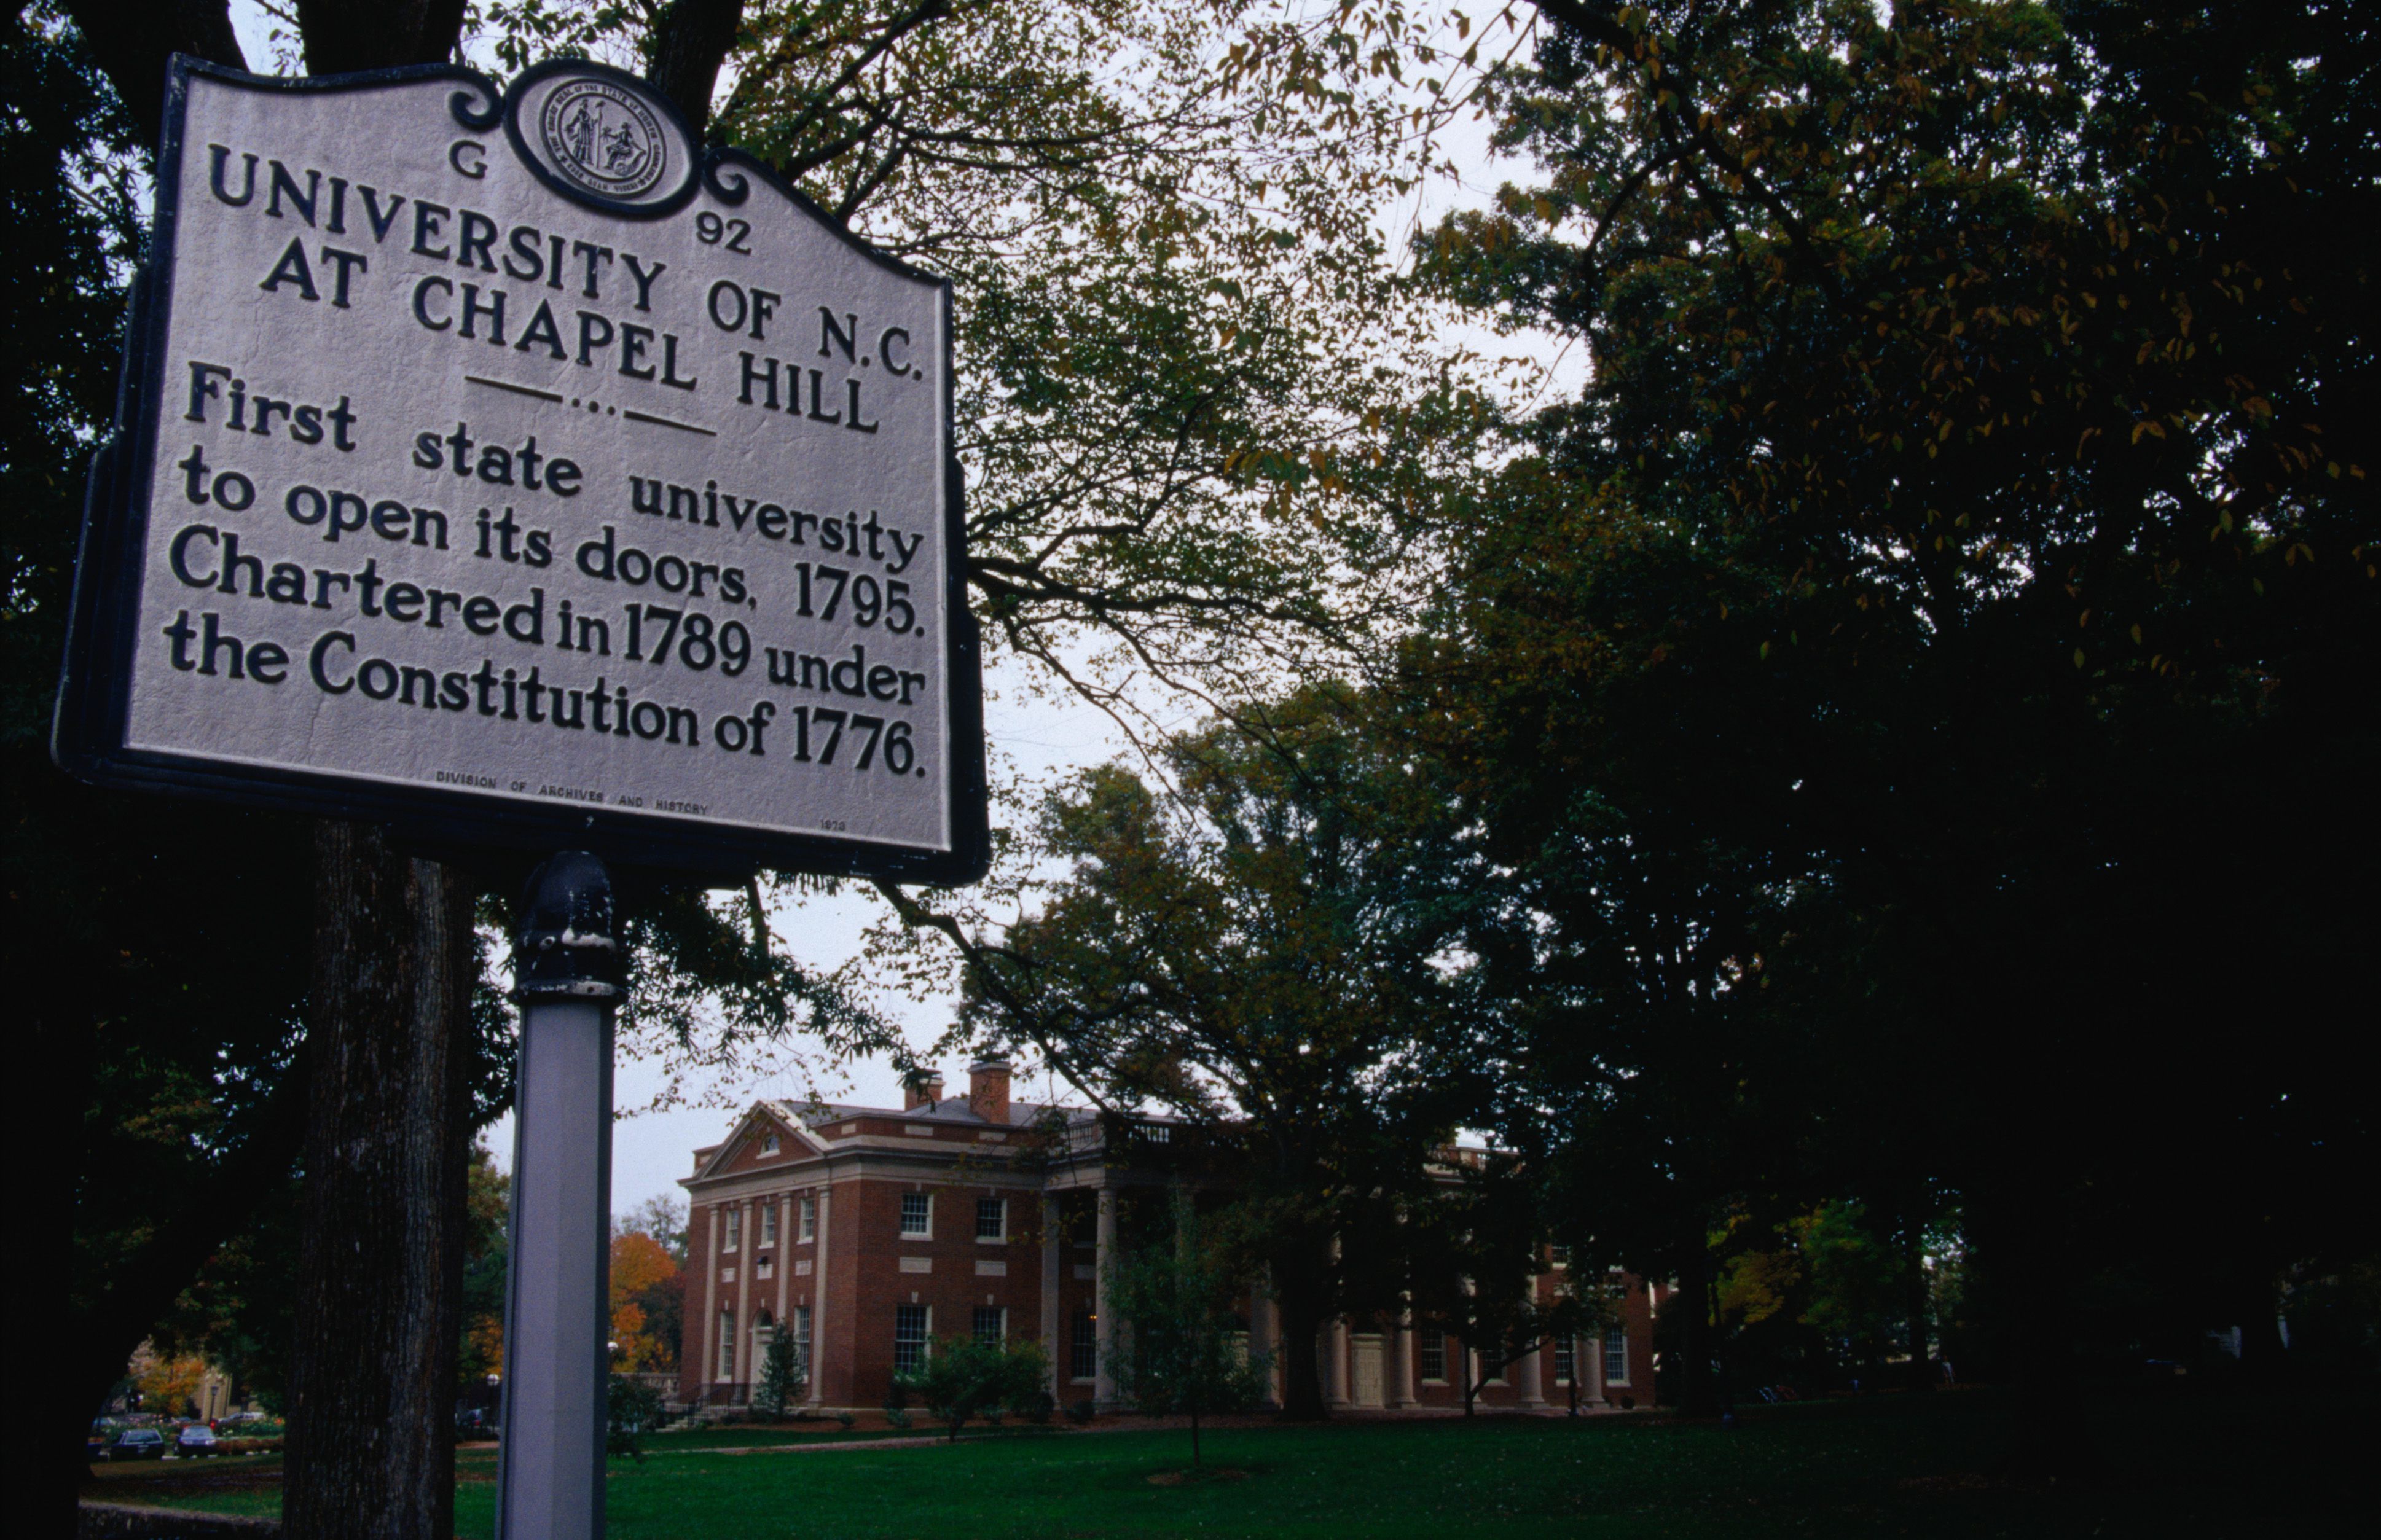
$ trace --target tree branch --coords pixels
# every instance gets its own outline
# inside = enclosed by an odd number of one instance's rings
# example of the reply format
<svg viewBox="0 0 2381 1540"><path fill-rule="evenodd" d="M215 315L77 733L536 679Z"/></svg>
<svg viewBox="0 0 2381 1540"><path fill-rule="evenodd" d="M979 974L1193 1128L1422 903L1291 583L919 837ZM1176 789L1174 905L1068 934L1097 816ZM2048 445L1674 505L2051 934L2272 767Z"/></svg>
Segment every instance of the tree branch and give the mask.
<svg viewBox="0 0 2381 1540"><path fill-rule="evenodd" d="M249 67L228 18L228 0L64 0L66 10L87 48L139 127L143 148L153 152L162 134L165 72L169 55L178 52L237 69Z"/></svg>

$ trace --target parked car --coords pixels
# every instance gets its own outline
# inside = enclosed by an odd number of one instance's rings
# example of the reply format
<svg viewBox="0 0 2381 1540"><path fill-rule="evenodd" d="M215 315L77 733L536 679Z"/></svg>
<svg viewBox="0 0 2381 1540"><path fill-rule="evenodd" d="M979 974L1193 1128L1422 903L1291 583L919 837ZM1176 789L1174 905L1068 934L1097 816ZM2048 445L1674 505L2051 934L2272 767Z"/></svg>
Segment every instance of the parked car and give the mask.
<svg viewBox="0 0 2381 1540"><path fill-rule="evenodd" d="M129 1428L121 1432L107 1447L106 1455L110 1461L160 1459L165 1454L167 1446L164 1435L154 1428Z"/></svg>
<svg viewBox="0 0 2381 1540"><path fill-rule="evenodd" d="M95 1420L86 1437L86 1458L90 1462L105 1459L109 1437L108 1430L100 1423Z"/></svg>
<svg viewBox="0 0 2381 1540"><path fill-rule="evenodd" d="M194 1423L182 1427L175 1441L175 1449L179 1455L188 1458L202 1458L218 1453L215 1431L203 1423Z"/></svg>

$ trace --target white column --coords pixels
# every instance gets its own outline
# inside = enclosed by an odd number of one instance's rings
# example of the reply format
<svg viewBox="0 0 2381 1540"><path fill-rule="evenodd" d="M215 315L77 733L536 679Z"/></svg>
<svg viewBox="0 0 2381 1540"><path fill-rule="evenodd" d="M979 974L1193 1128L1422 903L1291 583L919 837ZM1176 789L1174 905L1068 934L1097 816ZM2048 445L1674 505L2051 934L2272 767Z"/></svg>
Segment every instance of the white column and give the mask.
<svg viewBox="0 0 2381 1540"><path fill-rule="evenodd" d="M1412 1408L1420 1404L1415 1390L1414 1360L1414 1335L1410 1307L1400 1311L1386 1335L1385 1348L1389 1355L1387 1393L1389 1405L1396 1409Z"/></svg>
<svg viewBox="0 0 2381 1540"><path fill-rule="evenodd" d="M740 1205L739 1248L738 1255L738 1285L734 1345L736 1383L746 1388L746 1401L752 1377L750 1298L757 1238L752 1204L748 1199Z"/></svg>
<svg viewBox="0 0 2381 1540"><path fill-rule="evenodd" d="M1063 1218L1060 1203L1056 1195L1045 1194L1041 1200L1042 1242L1041 1255L1041 1331L1043 1343L1049 1359L1050 1384L1048 1388L1054 1402L1063 1402L1070 1343L1062 1341L1061 1274L1065 1267Z"/></svg>
<svg viewBox="0 0 2381 1540"><path fill-rule="evenodd" d="M810 1401L815 1405L824 1403L823 1395L828 1297L829 1189L824 1182L815 1190L816 1232L813 1249L813 1277L810 1352Z"/></svg>
<svg viewBox="0 0 2381 1540"><path fill-rule="evenodd" d="M1520 1405L1526 1409L1543 1409L1546 1404L1543 1393L1543 1362L1546 1343L1540 1341L1532 1348L1529 1343L1520 1344L1525 1351L1515 1361L1513 1376Z"/></svg>
<svg viewBox="0 0 2381 1540"><path fill-rule="evenodd" d="M708 1404L711 1388L716 1376L717 1352L717 1313L716 1291L721 1263L719 1251L721 1224L719 1205L708 1205L708 1237L704 1255L706 1268L702 1336L702 1351L698 1368L698 1402Z"/></svg>
<svg viewBox="0 0 2381 1540"><path fill-rule="evenodd" d="M1095 1264L1095 1312L1098 1349L1093 1398L1096 1408L1108 1411L1116 1403L1116 1390L1110 1363L1117 1344L1117 1325L1111 1309L1110 1267L1117 1254L1118 1225L1116 1190L1105 1185L1097 1190L1097 1218Z"/></svg>
<svg viewBox="0 0 2381 1540"><path fill-rule="evenodd" d="M773 1261L777 1285L775 1311L775 1331L785 1331L788 1317L788 1279L791 1272L791 1254L793 1235L790 1194L781 1194L774 1200L777 1209L776 1242L773 1249Z"/></svg>
<svg viewBox="0 0 2381 1540"><path fill-rule="evenodd" d="M1326 1405L1334 1409L1343 1409L1350 1405L1349 1332L1348 1323L1343 1319L1335 1319L1327 1323L1323 1335L1325 1364L1325 1389Z"/></svg>

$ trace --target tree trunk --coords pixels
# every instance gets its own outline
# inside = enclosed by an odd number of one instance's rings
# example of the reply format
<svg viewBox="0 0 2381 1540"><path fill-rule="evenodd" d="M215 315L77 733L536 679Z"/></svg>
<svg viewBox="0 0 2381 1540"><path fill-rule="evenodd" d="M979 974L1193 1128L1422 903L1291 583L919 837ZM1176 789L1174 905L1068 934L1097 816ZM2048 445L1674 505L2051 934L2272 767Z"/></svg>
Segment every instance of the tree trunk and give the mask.
<svg viewBox="0 0 2381 1540"><path fill-rule="evenodd" d="M397 854L373 827L326 821L317 828L316 937L308 1049L311 1072L302 1236L290 1394L283 1524L293 1540L445 1540L452 1532L453 1427L469 1127L470 1008L473 972L470 887L448 868Z"/></svg>
<svg viewBox="0 0 2381 1540"><path fill-rule="evenodd" d="M9 1470L23 1533L61 1540L77 1533L78 1485L88 1474L84 1441L88 1425L128 1353L109 1358L111 1347L92 1344L84 1331L55 1329L25 1331L20 1339L26 1384L55 1388L60 1399L40 1394L12 1398L8 1413ZM26 1149L62 1153L71 1161L79 1144L97 1035L74 1008L72 969L33 969L26 1048L49 1084L42 1096L28 1097L18 1112ZM51 1258L46 1266L27 1269L13 1296L31 1320L63 1326L73 1318L75 1182L69 1169L30 1183L23 1231L31 1254Z"/></svg>
<svg viewBox="0 0 2381 1540"><path fill-rule="evenodd" d="M2245 1376L2261 1380L2278 1376L2287 1370L2289 1360L2280 1331L2277 1292L2273 1276L2250 1270L2233 1288L2241 1336L2240 1364Z"/></svg>
<svg viewBox="0 0 2381 1540"><path fill-rule="evenodd" d="M2101 1453L2083 1416L2084 1388L2078 1380L2070 1328L2072 1298L2065 1283L2071 1268L2062 1194L2048 1181L1978 1194L1972 1199L1971 1231L1975 1243L1974 1263L1991 1300L1996 1341L1992 1366L2011 1385L2009 1441L1992 1473L2007 1480L2030 1483L2089 1480L2104 1470Z"/></svg>
<svg viewBox="0 0 2381 1540"><path fill-rule="evenodd" d="M1680 1411L1690 1416L1716 1416L1723 1410L1713 1364L1716 1350L1710 1305L1713 1279L1708 1245L1698 1222L1681 1247L1679 1286L1665 1308L1679 1311L1677 1340L1680 1361Z"/></svg>
<svg viewBox="0 0 2381 1540"><path fill-rule="evenodd" d="M1282 1285L1278 1295L1281 1321L1281 1352L1285 1362L1282 1416L1288 1421L1321 1421L1328 1417L1321 1388L1318 1353L1322 1320L1311 1279L1291 1267L1276 1266L1274 1275Z"/></svg>
<svg viewBox="0 0 2381 1540"><path fill-rule="evenodd" d="M1930 1357L1929 1340L1930 1294L1928 1276L1924 1266L1923 1228L1915 1211L1905 1217L1902 1237L1905 1294L1906 1348L1909 1389L1919 1391L1933 1390L1936 1378Z"/></svg>

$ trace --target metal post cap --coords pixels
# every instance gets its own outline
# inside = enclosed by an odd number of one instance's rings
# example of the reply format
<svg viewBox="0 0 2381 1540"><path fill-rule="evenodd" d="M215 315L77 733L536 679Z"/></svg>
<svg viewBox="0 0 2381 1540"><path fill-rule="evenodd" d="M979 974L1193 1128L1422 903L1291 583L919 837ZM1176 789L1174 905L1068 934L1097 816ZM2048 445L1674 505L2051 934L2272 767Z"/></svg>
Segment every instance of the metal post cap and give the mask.
<svg viewBox="0 0 2381 1540"><path fill-rule="evenodd" d="M619 939L609 874L600 858L586 852L562 852L544 861L531 875L525 892L522 921L515 950L516 1000L522 1001L573 1000L616 1000L625 993L626 956Z"/></svg>

